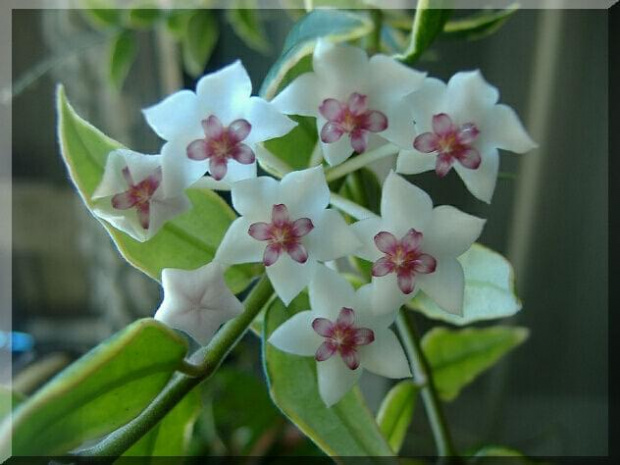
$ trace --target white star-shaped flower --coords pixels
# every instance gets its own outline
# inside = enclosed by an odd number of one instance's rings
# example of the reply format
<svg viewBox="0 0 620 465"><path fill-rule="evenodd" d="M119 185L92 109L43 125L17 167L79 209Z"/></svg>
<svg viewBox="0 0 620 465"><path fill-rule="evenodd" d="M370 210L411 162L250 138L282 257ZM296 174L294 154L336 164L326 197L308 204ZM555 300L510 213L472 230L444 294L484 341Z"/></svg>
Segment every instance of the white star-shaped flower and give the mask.
<svg viewBox="0 0 620 465"><path fill-rule="evenodd" d="M162 282L164 294L164 299L153 317L173 328L184 331L200 344L205 345L210 341L217 330L223 323L237 316L243 312L243 305L232 293L227 286L223 278L224 267L217 263L213 262L195 270L166 269L162 270Z"/></svg>
<svg viewBox="0 0 620 465"><path fill-rule="evenodd" d="M438 304L442 309L455 314L462 314L464 287L463 269L456 258L468 250L481 233L485 220L466 214L451 206L439 206L433 209L432 200L426 193L391 171L383 185L381 202L381 217L369 218L356 223L352 227L363 245L355 254L362 258L373 262L372 272L375 289L373 293L373 309L378 313L391 314L407 301L420 289Z"/></svg>
<svg viewBox="0 0 620 465"><path fill-rule="evenodd" d="M282 351L303 356L313 356L317 361L317 372L319 392L323 400L328 407L338 402L356 383L364 369L388 378L403 378L411 376L409 366L403 349L395 335L389 327L393 321L393 316L377 316L370 310L372 285L366 285L356 291L340 274L321 265L309 288L311 310L295 314L274 331L268 341Z"/></svg>
<svg viewBox="0 0 620 465"><path fill-rule="evenodd" d="M425 74L414 70L385 55L379 54L369 58L364 50L346 45L336 45L324 40L319 40L313 54L313 72L302 74L271 101L285 113L316 117L321 144L325 158L330 165L340 164L356 152L364 152L371 141L370 137L380 136L381 140L390 142L403 147L409 147L414 134L414 127L409 108L403 104L403 98L421 86Z"/></svg>
<svg viewBox="0 0 620 465"><path fill-rule="evenodd" d="M189 186L208 172L214 179L228 185L236 181L256 176L255 149L259 142L285 135L297 124L282 114L270 103L258 97L251 97L252 85L249 77L240 60L216 72L203 77L198 81L195 93L189 90L182 90L168 97L161 102L143 111L148 123L160 137L167 141L162 150L164 169L171 172L163 189L175 191Z"/></svg>
<svg viewBox="0 0 620 465"><path fill-rule="evenodd" d="M166 173L162 171L162 156L141 154L127 149L119 149L109 153L102 181L92 195L94 213L118 229L125 232L135 239L142 242L152 238L165 222L190 209L192 204L182 191L165 193L162 187Z"/></svg>
<svg viewBox="0 0 620 465"><path fill-rule="evenodd" d="M415 174L434 169L441 178L454 168L472 194L479 199L489 203L494 192L499 166L498 148L522 154L537 146L527 133L515 112L510 107L497 103L499 96L497 89L486 82L479 71L456 73L447 84L437 79L427 77L423 86L408 98L413 114L417 133L411 149L401 151L397 160L397 173Z"/></svg>
<svg viewBox="0 0 620 465"><path fill-rule="evenodd" d="M324 262L340 258L352 253L360 244L351 230L339 213L327 208L330 196L322 166L301 171L292 172L279 181L269 177L262 177L236 182L232 188L232 204L241 216L231 224L216 253L215 260L228 264L262 262L266 267L267 274L278 296L287 304L307 286L315 274L318 262Z"/></svg>

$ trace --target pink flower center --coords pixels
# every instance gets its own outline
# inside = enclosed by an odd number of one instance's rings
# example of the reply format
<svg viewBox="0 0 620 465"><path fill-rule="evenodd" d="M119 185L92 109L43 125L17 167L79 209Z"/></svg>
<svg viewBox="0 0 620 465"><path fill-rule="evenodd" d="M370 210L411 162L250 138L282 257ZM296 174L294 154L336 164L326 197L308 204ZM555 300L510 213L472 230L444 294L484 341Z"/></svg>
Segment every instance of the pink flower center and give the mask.
<svg viewBox="0 0 620 465"><path fill-rule="evenodd" d="M315 359L320 362L328 359L338 352L343 360L349 369L353 370L357 369L360 363L358 351L358 347L370 344L374 341L375 336L371 328L355 327L355 311L351 309L343 306L335 323L325 318L317 318L313 320L312 327L316 333L325 338L325 340L317 350L315 355Z"/></svg>
<svg viewBox="0 0 620 465"><path fill-rule="evenodd" d="M437 263L436 259L430 255L422 252L420 246L423 236L424 235L412 228L399 240L391 233L383 231L378 233L374 238L375 245L385 255L374 263L372 269L372 275L376 277L381 277L391 273L396 273L398 285L401 291L405 294L409 294L413 292L415 285L415 278L416 274L429 274L435 271Z"/></svg>
<svg viewBox="0 0 620 465"><path fill-rule="evenodd" d="M475 123L466 123L460 126L454 124L450 116L444 113L433 115L433 132L422 133L415 138L413 145L416 150L425 153L437 153L436 172L440 177L444 177L450 170L456 160L466 168L476 169L480 166L481 160L480 154L472 145L480 133Z"/></svg>
<svg viewBox="0 0 620 465"><path fill-rule="evenodd" d="M356 152L361 153L367 149L369 132L377 133L385 130L388 126L388 120L385 114L379 111L367 109L367 96L353 92L345 103L332 98L325 99L320 106L319 111L328 121L321 130L321 140L325 143L332 143L338 141L345 133L349 134L351 146Z"/></svg>
<svg viewBox="0 0 620 465"><path fill-rule="evenodd" d="M251 148L242 142L251 133L251 125L246 119L239 119L232 122L228 127L224 127L216 115L211 115L202 121L202 125L205 137L191 142L187 147L187 155L190 159L197 160L209 159L209 171L214 180L221 180L227 174L228 162L231 158L242 164L252 164L255 160L255 155Z"/></svg>
<svg viewBox="0 0 620 465"><path fill-rule="evenodd" d="M272 219L271 223L258 222L250 225L248 232L250 236L259 241L267 241L268 245L265 249L263 257L263 262L265 266L271 266L277 261L282 252L288 253L291 258L297 262L302 264L306 262L308 258L308 254L301 242L301 238L308 234L315 227L309 218L301 218L294 221L290 220L287 207L283 204L273 205L272 212Z"/></svg>
<svg viewBox="0 0 620 465"><path fill-rule="evenodd" d="M128 190L113 196L111 200L114 209L124 210L136 207L140 224L144 229L148 229L150 221L150 202L155 192L161 183L162 175L161 167L158 167L153 174L136 184L133 179L128 167L126 166L121 172L129 187Z"/></svg>

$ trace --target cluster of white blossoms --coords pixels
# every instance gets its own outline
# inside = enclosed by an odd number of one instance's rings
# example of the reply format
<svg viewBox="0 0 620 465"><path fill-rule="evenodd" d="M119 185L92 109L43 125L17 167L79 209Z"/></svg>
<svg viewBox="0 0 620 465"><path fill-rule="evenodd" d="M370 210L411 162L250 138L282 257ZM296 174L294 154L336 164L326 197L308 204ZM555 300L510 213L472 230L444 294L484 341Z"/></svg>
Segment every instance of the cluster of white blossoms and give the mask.
<svg viewBox="0 0 620 465"><path fill-rule="evenodd" d="M278 297L287 305L307 288L311 309L294 314L272 334L268 342L284 352L316 358L320 394L327 406L333 405L355 384L363 368L392 379L411 376L404 351L390 327L400 307L421 290L447 312L462 314L464 287L463 269L457 260L480 235L485 221L450 206L435 206L427 194L396 173L412 174L434 169L440 178L454 168L475 197L490 202L498 172L498 148L522 153L535 147L513 110L497 102L499 93L476 72L457 73L447 85L381 54L369 57L360 49L319 40L313 54L313 71L299 76L270 102L251 96L251 80L239 61L199 80L195 93L184 89L143 112L148 123L165 141L160 155L143 155L123 149L110 154L103 179L95 194L97 215L141 242L152 238L166 221L191 208L184 191L208 175L211 186L230 189L233 207L240 215L230 226L211 263L196 270L163 270L164 299L155 317L206 345L220 325L243 311L243 306L226 286L222 276L227 266L244 263L262 263ZM285 115L315 116L323 157L331 167L361 153L390 143L399 158L382 187L381 214L348 225L339 212L328 208L331 195L322 166L291 172L280 179L257 175L257 155L266 149L260 143L286 134L297 124ZM372 262L372 281L356 291L333 267L333 261L351 255Z"/></svg>

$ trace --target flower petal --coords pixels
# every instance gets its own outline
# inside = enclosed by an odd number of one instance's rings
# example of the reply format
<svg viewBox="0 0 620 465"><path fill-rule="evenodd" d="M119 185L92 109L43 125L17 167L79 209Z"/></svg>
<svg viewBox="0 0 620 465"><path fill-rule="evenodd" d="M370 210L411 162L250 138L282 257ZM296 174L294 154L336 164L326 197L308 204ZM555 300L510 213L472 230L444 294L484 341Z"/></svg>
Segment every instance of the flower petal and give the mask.
<svg viewBox="0 0 620 465"><path fill-rule="evenodd" d="M331 321L326 318L315 318L312 322L312 327L315 332L319 335L325 337L332 337L334 332L334 325Z"/></svg>
<svg viewBox="0 0 620 465"><path fill-rule="evenodd" d="M269 240L271 236L270 231L270 225L264 222L258 222L250 225L248 232L250 236L257 240L264 241Z"/></svg>
<svg viewBox="0 0 620 465"><path fill-rule="evenodd" d="M435 134L439 136L443 136L448 135L454 131L454 125L450 116L445 113L441 113L433 115L432 120L433 130Z"/></svg>
<svg viewBox="0 0 620 465"><path fill-rule="evenodd" d="M503 104L499 104L492 109L489 114L484 127L488 141L497 148L507 150L518 153L525 153L537 147L537 144L531 139L516 113L513 109Z"/></svg>
<svg viewBox="0 0 620 465"><path fill-rule="evenodd" d="M475 121L492 108L497 103L499 96L497 88L489 84L483 77L480 71L459 72L452 76L448 83L447 87L446 98L450 102L451 112L451 116L462 122Z"/></svg>
<svg viewBox="0 0 620 465"><path fill-rule="evenodd" d="M310 304L313 311L318 316L334 321L338 318L340 311L343 307L353 307L356 300L356 295L352 286L342 275L335 271L330 269L323 265L319 265L316 274L309 286L309 290Z"/></svg>
<svg viewBox="0 0 620 465"><path fill-rule="evenodd" d="M351 308L345 307L341 307L337 320L340 325L352 326L355 322L355 312Z"/></svg>
<svg viewBox="0 0 620 465"><path fill-rule="evenodd" d="M361 374L362 369L352 370L347 367L341 357L335 356L321 362L317 362L317 372L319 393L326 406L330 407L338 402L357 382Z"/></svg>
<svg viewBox="0 0 620 465"><path fill-rule="evenodd" d="M304 264L297 263L287 254L282 254L279 258L277 262L267 268L266 271L275 291L286 306L310 283L317 269L317 264L311 256Z"/></svg>
<svg viewBox="0 0 620 465"><path fill-rule="evenodd" d="M450 313L458 315L462 315L463 307L464 285L464 276L461 264L455 258L446 258L442 257L437 260L437 266L434 272L429 274L420 274L416 276L417 286L426 294L438 304L441 308Z"/></svg>
<svg viewBox="0 0 620 465"><path fill-rule="evenodd" d="M360 363L359 355L355 349L349 350L342 350L341 355L342 359L346 365L350 370L355 370L359 367Z"/></svg>
<svg viewBox="0 0 620 465"><path fill-rule="evenodd" d="M368 144L368 139L369 135L368 131L364 130L358 130L353 131L350 135L350 140L351 146L355 152L360 153L365 152Z"/></svg>
<svg viewBox="0 0 620 465"><path fill-rule="evenodd" d="M273 205L278 203L279 183L273 178L266 176L244 180L235 183L231 189L232 203L236 211L241 215L249 219L256 221L270 221Z"/></svg>
<svg viewBox="0 0 620 465"><path fill-rule="evenodd" d="M219 118L215 115L209 115L206 119L201 120L202 127L204 131L205 136L209 138L217 138L221 137L223 132L224 128Z"/></svg>
<svg viewBox="0 0 620 465"><path fill-rule="evenodd" d="M351 91L356 91L364 94L367 89L365 84L368 78L369 67L366 52L360 48L339 44L335 44L325 39L319 39L315 47L313 57L313 69L318 76L321 83L330 87L335 93L332 97L341 98L346 98L350 95Z"/></svg>
<svg viewBox="0 0 620 465"><path fill-rule="evenodd" d="M312 328L312 322L315 318L314 312L308 311L303 311L293 315L276 329L267 341L280 350L293 354L303 356L314 356L317 349L323 341L323 338L317 334Z"/></svg>
<svg viewBox="0 0 620 465"><path fill-rule="evenodd" d="M374 242L377 248L382 252L388 254L392 254L396 252L396 249L399 244L398 239L394 235L389 232L382 231L374 236Z"/></svg>
<svg viewBox="0 0 620 465"><path fill-rule="evenodd" d="M286 205L282 204L273 205L272 210L271 219L273 224L280 226L285 223L289 223L289 214Z"/></svg>
<svg viewBox="0 0 620 465"><path fill-rule="evenodd" d="M302 237L306 235L314 229L314 226L311 220L307 218L301 218L293 222L292 231L297 237Z"/></svg>
<svg viewBox="0 0 620 465"><path fill-rule="evenodd" d="M468 189L475 197L489 204L492 198L496 183L499 166L499 155L496 149L487 149L482 153L480 166L474 170L465 168L458 163L454 166L455 170L460 176Z"/></svg>
<svg viewBox="0 0 620 465"><path fill-rule="evenodd" d="M245 112L245 116L251 125L252 129L244 141L247 145L251 147L260 142L283 136L290 132L297 124L297 123L286 116L273 104L258 97L251 97L246 105Z"/></svg>
<svg viewBox="0 0 620 465"><path fill-rule="evenodd" d="M330 122L338 122L342 119L344 108L340 101L333 98L329 98L324 100L321 104L318 109L320 114Z"/></svg>
<svg viewBox="0 0 620 465"><path fill-rule="evenodd" d="M419 255L414 268L415 272L425 274L432 273L436 269L437 263L436 259L432 256L428 254L424 254Z"/></svg>
<svg viewBox="0 0 620 465"><path fill-rule="evenodd" d="M255 155L251 148L243 143L236 146L233 150L232 156L234 160L241 164L251 164L255 162Z"/></svg>
<svg viewBox="0 0 620 465"><path fill-rule="evenodd" d="M432 130L432 115L448 111L446 97L447 87L445 83L438 79L434 78L425 78L421 87L406 98L412 111L412 119L415 121L417 133L421 133Z"/></svg>
<svg viewBox="0 0 620 465"><path fill-rule="evenodd" d="M201 118L198 112L198 106L196 94L188 90L182 90L169 96L159 103L147 108L142 111L148 123L161 138L168 141L180 137L188 137L195 140L203 135L200 124Z"/></svg>
<svg viewBox="0 0 620 465"><path fill-rule="evenodd" d="M381 210L384 223L389 229L389 231L399 237L402 237L409 229L413 228L420 232L424 232L427 223L430 219L432 212L432 201L427 193L410 183L400 176L390 172L384 184L382 193L381 206Z"/></svg>
<svg viewBox="0 0 620 465"><path fill-rule="evenodd" d="M426 252L433 256L450 257L458 257L470 248L470 247L480 235L485 224L485 220L465 213L451 206L437 206L433 211L432 217L425 231L422 248Z"/></svg>
<svg viewBox="0 0 620 465"><path fill-rule="evenodd" d="M278 260L282 254L282 246L275 244L268 244L265 248L263 255L263 259L262 261L265 266L269 267L275 264Z"/></svg>
<svg viewBox="0 0 620 465"><path fill-rule="evenodd" d="M206 75L199 80L196 86L196 92L198 99L198 113L205 116L212 114L216 114L222 122L222 124L227 125L242 114L244 108L252 92L252 86L250 77L240 61L238 60L216 72Z"/></svg>
<svg viewBox="0 0 620 465"><path fill-rule="evenodd" d="M406 294L410 294L414 291L415 287L415 276L409 272L405 273L397 273L397 283L399 288L402 293Z"/></svg>
<svg viewBox="0 0 620 465"><path fill-rule="evenodd" d="M313 221L314 227L311 233L304 237L303 242L311 256L315 259L323 262L337 259L352 254L359 248L361 244L356 235L352 229L338 212L332 209L328 209L315 216Z"/></svg>
<svg viewBox="0 0 620 465"><path fill-rule="evenodd" d="M248 164L244 164L240 163L233 159L228 161L228 170L227 174L225 178L222 182L230 186L239 181L247 179L256 178L257 176L257 167L256 162Z"/></svg>
<svg viewBox="0 0 620 465"><path fill-rule="evenodd" d="M458 161L466 168L471 169L476 169L480 166L481 162L481 157L478 151L474 148L469 148L460 153L458 157Z"/></svg>
<svg viewBox="0 0 620 465"><path fill-rule="evenodd" d="M361 94L357 92L353 92L349 97L347 101L348 106L350 111L355 115L360 115L366 111L368 104L367 100L368 100L367 96ZM322 115L327 118L325 114Z"/></svg>
<svg viewBox="0 0 620 465"><path fill-rule="evenodd" d="M370 75L370 87L369 94L373 95L373 99L389 100L393 101L398 100L410 94L422 86L426 74L413 69L384 54L376 54L371 57L369 61Z"/></svg>
<svg viewBox="0 0 620 465"><path fill-rule="evenodd" d="M228 128L228 133L230 138L232 142L237 143L242 141L247 138L250 133L252 129L252 125L248 121L244 119L238 119L232 122L231 122Z"/></svg>
<svg viewBox="0 0 620 465"><path fill-rule="evenodd" d="M381 217L374 217L363 220L357 222L352 225L351 229L361 244L353 253L365 260L374 262L380 258L383 255L377 248L374 241L374 238L380 231L385 230Z"/></svg>
<svg viewBox="0 0 620 465"><path fill-rule="evenodd" d="M322 151L325 159L330 166L335 166L343 162L353 154L353 150L350 139L347 137L342 137L334 142L327 143L322 140L320 140ZM324 118L321 117L317 119L317 125L319 133L322 133L324 127L327 122Z"/></svg>
<svg viewBox="0 0 620 465"><path fill-rule="evenodd" d="M324 341L319 347L315 353L315 357L316 361L324 361L330 358L335 354L337 350L337 346L333 342L329 341Z"/></svg>
<svg viewBox="0 0 620 465"><path fill-rule="evenodd" d="M187 157L193 160L197 160L199 161L204 160L208 158L207 145L205 139L196 139L189 144L186 149Z"/></svg>
<svg viewBox="0 0 620 465"><path fill-rule="evenodd" d="M364 123L364 129L374 133L380 132L385 130L388 126L388 120L385 114L379 111L370 111L366 116Z"/></svg>
<svg viewBox="0 0 620 465"><path fill-rule="evenodd" d="M423 238L423 234L419 232L414 229L410 229L402 238L401 243L404 248L406 252L412 252L416 250L419 246Z"/></svg>
<svg viewBox="0 0 620 465"><path fill-rule="evenodd" d="M474 123L466 123L461 126L457 136L458 140L461 144L469 145L473 143L477 138L480 131Z"/></svg>
<svg viewBox="0 0 620 465"><path fill-rule="evenodd" d="M321 102L321 94L317 76L312 71L299 76L290 84L271 100L272 104L281 111L286 114L291 114L316 117L318 113L318 109Z"/></svg>
<svg viewBox="0 0 620 465"><path fill-rule="evenodd" d="M408 362L403 349L395 334L390 329L384 329L379 331L375 331L375 339L373 343L358 349L360 356L362 367L378 375L395 379L410 377L411 373Z"/></svg>
<svg viewBox="0 0 620 465"><path fill-rule="evenodd" d="M149 229L150 219L150 208L149 204L145 204L137 208L138 221L143 229L147 230Z"/></svg>
<svg viewBox="0 0 620 465"><path fill-rule="evenodd" d="M193 160L188 158L187 151L187 147L188 143L181 139L177 139L166 143L162 148L162 161L163 175L162 186L166 196L175 196L182 192L185 188L189 187L205 175L208 169L208 160Z"/></svg>
<svg viewBox="0 0 620 465"><path fill-rule="evenodd" d="M280 181L280 192L289 210L291 218L296 219L303 217L313 218L323 212L329 203L330 197L330 193L322 166L319 166L314 168L289 173Z"/></svg>
<svg viewBox="0 0 620 465"><path fill-rule="evenodd" d="M214 179L218 181L223 179L227 173L227 161L223 160L224 159L218 158L213 157L209 159L209 167L208 171Z"/></svg>
<svg viewBox="0 0 620 465"><path fill-rule="evenodd" d="M372 283L373 289L371 294L372 298L372 303L371 310L374 315L392 315L406 302L415 296L411 294L404 294L398 287L396 274L392 273L382 277L372 277Z"/></svg>
<svg viewBox="0 0 620 465"><path fill-rule="evenodd" d="M455 159L450 156L438 155L436 160L436 164L435 169L437 175L441 178L445 177L451 169L454 164Z"/></svg>
<svg viewBox="0 0 620 465"><path fill-rule="evenodd" d="M436 154L427 154L414 150L401 150L398 155L396 167L396 172L406 174L417 174L435 169L436 161Z"/></svg>
<svg viewBox="0 0 620 465"><path fill-rule="evenodd" d="M390 261L387 257L383 257L373 263L372 268L372 276L381 277L386 275L394 271L395 267L391 260Z"/></svg>
<svg viewBox="0 0 620 465"><path fill-rule="evenodd" d="M413 147L417 150L424 153L431 153L437 151L439 147L438 142L439 140L435 133L431 132L425 132L416 137L413 143Z"/></svg>
<svg viewBox="0 0 620 465"><path fill-rule="evenodd" d="M354 340L355 345L360 346L371 344L375 339L375 335L372 329L366 328L357 328L355 331Z"/></svg>
<svg viewBox="0 0 620 465"><path fill-rule="evenodd" d="M308 253L302 244L296 244L287 248L287 252L293 260L301 264L305 263L308 259Z"/></svg>
<svg viewBox="0 0 620 465"><path fill-rule="evenodd" d="M136 204L136 200L131 195L128 191L122 193L114 195L111 200L112 207L116 209L123 210L131 208Z"/></svg>
<svg viewBox="0 0 620 465"><path fill-rule="evenodd" d="M265 247L264 243L250 236L248 232L253 221L243 217L236 219L230 226L215 254L215 260L224 264L254 263L258 263L262 261Z"/></svg>
<svg viewBox="0 0 620 465"><path fill-rule="evenodd" d="M321 141L327 144L336 142L341 139L345 131L338 123L328 122L322 127L320 133Z"/></svg>

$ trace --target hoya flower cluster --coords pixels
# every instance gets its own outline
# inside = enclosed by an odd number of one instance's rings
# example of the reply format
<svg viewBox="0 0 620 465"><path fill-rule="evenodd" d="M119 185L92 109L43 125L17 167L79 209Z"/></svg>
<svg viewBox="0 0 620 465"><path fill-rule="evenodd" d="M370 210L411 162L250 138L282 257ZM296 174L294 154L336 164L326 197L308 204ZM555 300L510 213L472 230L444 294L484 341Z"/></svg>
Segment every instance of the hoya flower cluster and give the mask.
<svg viewBox="0 0 620 465"><path fill-rule="evenodd" d="M190 334L198 343L206 345L221 324L241 313L244 307L226 287L222 276L227 267L245 263L261 263L278 297L286 305L307 289L311 307L293 315L273 332L268 342L280 350L316 360L320 396L328 406L335 404L356 383L363 369L391 378L410 377L406 354L390 328L400 307L422 291L448 313L463 313L464 273L458 259L481 234L484 221L450 206L434 206L430 196L397 173L413 174L433 169L441 179L454 169L475 197L490 202L498 173L498 148L521 153L535 147L512 109L498 103L498 92L476 72L456 73L447 85L381 54L369 58L363 50L319 40L313 53L313 71L297 77L270 102L253 96L249 77L239 61L199 80L195 91L181 90L143 112L148 123L165 142L159 155L143 155L123 149L110 153L102 182L94 194L97 215L141 242L152 238L164 223L192 207L184 192L207 175L211 188L231 190L232 205L239 215L227 231L212 262L196 270L163 270L164 298L155 318ZM385 145L398 155L394 169L383 182L380 216L369 215L351 225L334 209L324 170ZM314 117L321 152L327 164L285 174L280 179L256 175L265 141L288 134L296 125L287 115ZM357 290L337 271L338 260L353 255L371 263L372 280Z"/></svg>

